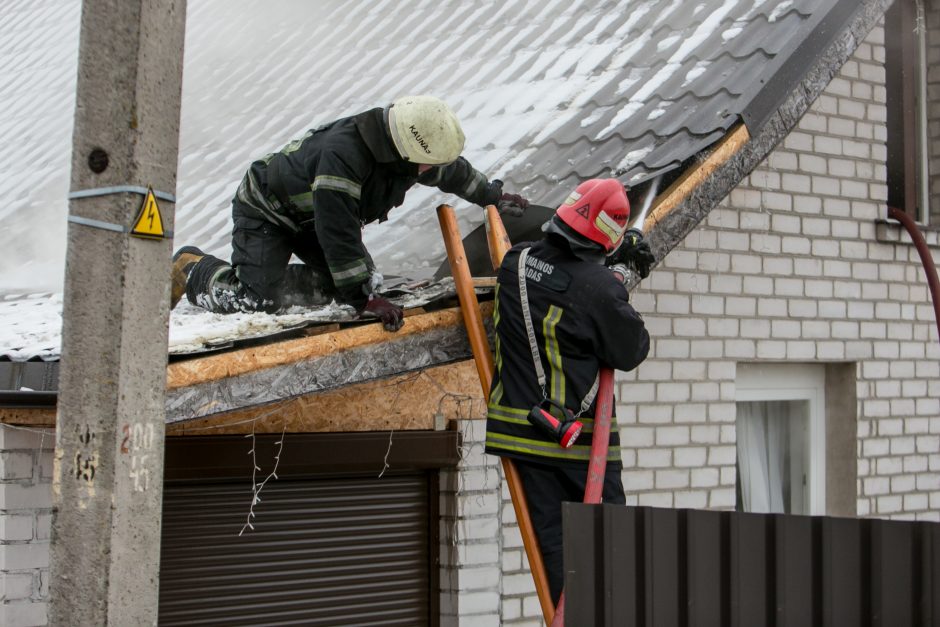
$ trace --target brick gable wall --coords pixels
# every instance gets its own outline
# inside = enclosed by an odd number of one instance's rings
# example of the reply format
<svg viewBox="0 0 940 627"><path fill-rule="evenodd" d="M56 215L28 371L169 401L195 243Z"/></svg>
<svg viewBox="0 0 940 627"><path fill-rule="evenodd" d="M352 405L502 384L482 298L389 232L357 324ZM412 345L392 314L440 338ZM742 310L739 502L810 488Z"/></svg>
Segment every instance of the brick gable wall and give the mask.
<svg viewBox="0 0 940 627"><path fill-rule="evenodd" d="M883 29L876 27L786 140L692 232L634 292L630 299L645 318L653 340L651 356L636 372L618 375L618 419L622 430L624 477L628 503L663 507L733 509L736 502L735 376L738 362L786 362L839 364L854 375L857 419L857 480L848 482L855 495L826 495L830 503L843 496L859 516L940 520L940 353L932 305L918 255L901 228L877 223L886 216L886 104ZM540 612L531 579L519 579L517 566L525 560L506 493L502 513L504 571L503 587L501 624L538 625ZM926 233L936 259L940 254L937 232Z"/></svg>

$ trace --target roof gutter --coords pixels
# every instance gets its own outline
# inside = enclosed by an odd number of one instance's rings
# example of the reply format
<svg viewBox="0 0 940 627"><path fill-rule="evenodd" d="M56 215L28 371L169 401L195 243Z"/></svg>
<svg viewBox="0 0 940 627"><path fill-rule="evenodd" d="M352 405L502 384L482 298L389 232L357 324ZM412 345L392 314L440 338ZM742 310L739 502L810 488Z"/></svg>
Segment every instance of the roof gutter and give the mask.
<svg viewBox="0 0 940 627"><path fill-rule="evenodd" d="M42 409L55 407L57 403L57 392L47 391L0 391L0 409Z"/></svg>

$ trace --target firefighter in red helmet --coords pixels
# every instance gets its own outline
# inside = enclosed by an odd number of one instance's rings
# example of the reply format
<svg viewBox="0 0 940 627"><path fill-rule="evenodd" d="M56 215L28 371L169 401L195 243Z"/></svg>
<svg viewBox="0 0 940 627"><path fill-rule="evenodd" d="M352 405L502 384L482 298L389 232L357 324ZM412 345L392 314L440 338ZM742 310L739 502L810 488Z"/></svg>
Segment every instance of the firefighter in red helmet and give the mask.
<svg viewBox="0 0 940 627"><path fill-rule="evenodd" d="M622 184L613 179L591 179L577 186L543 227L545 235L539 242L518 244L507 253L498 272L498 284L494 314L497 355L487 417L486 452L513 458L520 474L547 571L552 598L556 604L563 586L561 502L583 500L587 476L598 375L601 365L627 371L636 368L649 354L649 337L642 318L629 303L626 287L604 264L612 253L631 263L643 277L652 259L648 246L636 236L621 250L629 216L629 203ZM617 424L612 425L602 499L608 503L625 503ZM577 424L584 425L578 436Z"/></svg>

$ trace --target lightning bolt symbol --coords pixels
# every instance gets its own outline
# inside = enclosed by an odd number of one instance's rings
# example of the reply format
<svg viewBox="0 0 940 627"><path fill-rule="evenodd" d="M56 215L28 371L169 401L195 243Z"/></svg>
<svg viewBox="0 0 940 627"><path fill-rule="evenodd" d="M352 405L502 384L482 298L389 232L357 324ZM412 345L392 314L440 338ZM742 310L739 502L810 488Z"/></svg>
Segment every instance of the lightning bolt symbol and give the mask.
<svg viewBox="0 0 940 627"><path fill-rule="evenodd" d="M155 203L150 202L148 205L148 210L147 217L149 220L149 225L152 230L153 224L156 214L155 207Z"/></svg>

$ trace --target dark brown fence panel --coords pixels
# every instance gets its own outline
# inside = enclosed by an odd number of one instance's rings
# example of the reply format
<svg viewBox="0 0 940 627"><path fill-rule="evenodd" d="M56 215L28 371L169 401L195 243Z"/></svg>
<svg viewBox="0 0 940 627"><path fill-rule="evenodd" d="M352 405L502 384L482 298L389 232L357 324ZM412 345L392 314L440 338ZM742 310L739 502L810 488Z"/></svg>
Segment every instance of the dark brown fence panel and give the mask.
<svg viewBox="0 0 940 627"><path fill-rule="evenodd" d="M612 624L635 624L644 613L643 573L645 569L645 556L642 541L643 535L643 520L637 516L637 512L622 508L606 508L603 512L605 519L597 529L602 533L604 529L620 529L623 533L611 534L601 546L611 546L610 558L606 560L607 570L604 574L604 580L610 579L620 582L621 586L619 592L606 598L598 595L607 594L603 586L594 587L595 607L604 609L606 613L596 617ZM601 550L597 545L592 539L593 545Z"/></svg>
<svg viewBox="0 0 940 627"><path fill-rule="evenodd" d="M775 590L776 600L776 623L782 627L801 627L820 623L821 617L818 600L820 583L818 565L819 561L813 558L819 550L814 527L815 520L809 517L791 516L779 516L773 518L776 531L775 548L777 574Z"/></svg>
<svg viewBox="0 0 940 627"><path fill-rule="evenodd" d="M678 627L685 624L684 617L684 606L687 595L685 588L685 564L687 560L686 544L680 531L683 527L684 517L676 515L670 510L660 509L652 509L646 511L647 530L645 548L645 558L647 566L646 595L649 602L646 606L647 623L667 627Z"/></svg>
<svg viewBox="0 0 940 627"><path fill-rule="evenodd" d="M861 627L940 627L940 524L936 523L664 509L569 503L564 505L567 626L708 627L730 625L744 627L856 626Z"/></svg>
<svg viewBox="0 0 940 627"><path fill-rule="evenodd" d="M870 555L865 548L868 544L868 521L837 518L823 518L821 522L823 531L821 552L822 570L822 592L823 620L825 625L868 625L870 616L870 598L862 592L869 590Z"/></svg>
<svg viewBox="0 0 940 627"><path fill-rule="evenodd" d="M730 623L729 614L730 596L727 584L729 576L729 526L726 519L717 512L692 510L687 512L688 564L688 624L694 627L724 627Z"/></svg>
<svg viewBox="0 0 940 627"><path fill-rule="evenodd" d="M924 542L921 548L922 554L929 557L924 560L924 573L922 574L921 597L923 605L923 623L934 627L940 627L940 596L937 589L937 583L940 579L940 526L931 526L926 529L922 535Z"/></svg>
<svg viewBox="0 0 940 627"><path fill-rule="evenodd" d="M731 560L730 585L732 593L732 627L750 627L756 625L767 625L772 618L773 599L767 570L773 567L771 547L773 540L769 535L770 526L767 519L758 515L745 514L731 518L731 544L730 548Z"/></svg>

